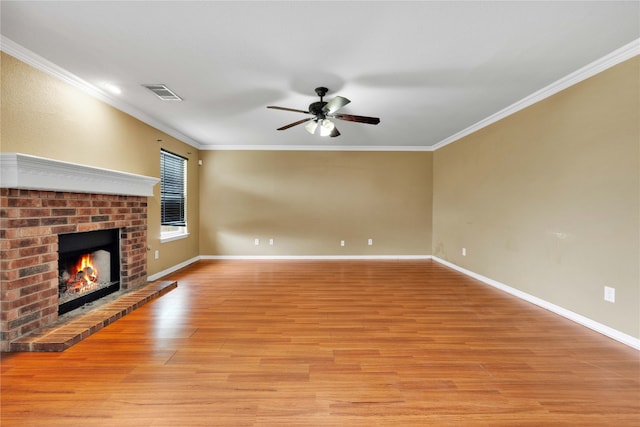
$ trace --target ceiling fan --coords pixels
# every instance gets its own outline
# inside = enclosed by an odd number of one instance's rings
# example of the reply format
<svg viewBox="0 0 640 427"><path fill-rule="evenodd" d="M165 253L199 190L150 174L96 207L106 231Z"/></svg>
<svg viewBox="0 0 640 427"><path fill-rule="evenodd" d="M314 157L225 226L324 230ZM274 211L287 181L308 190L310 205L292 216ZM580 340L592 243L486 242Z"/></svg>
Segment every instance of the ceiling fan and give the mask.
<svg viewBox="0 0 640 427"><path fill-rule="evenodd" d="M305 128L309 133L314 134L318 128L321 136L337 137L341 134L330 119L338 119L342 120L376 125L380 122L380 118L337 113L335 112L352 101L339 95L327 102L323 102L323 98L329 90L325 87L319 87L315 89L316 94L320 97L320 101L312 103L308 106L308 111L276 106L266 106L268 108L296 112L313 115L313 117L302 119L279 128L276 130L284 130L303 123L308 122Z"/></svg>

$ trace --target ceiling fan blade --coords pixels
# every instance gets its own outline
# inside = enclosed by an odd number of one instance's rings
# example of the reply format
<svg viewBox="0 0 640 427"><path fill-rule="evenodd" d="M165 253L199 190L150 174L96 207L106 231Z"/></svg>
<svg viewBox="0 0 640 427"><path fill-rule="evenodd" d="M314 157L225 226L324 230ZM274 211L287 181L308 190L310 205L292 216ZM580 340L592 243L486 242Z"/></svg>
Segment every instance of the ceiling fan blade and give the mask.
<svg viewBox="0 0 640 427"><path fill-rule="evenodd" d="M331 117L343 120L348 121L363 123L377 125L380 121L380 119L375 117L360 116L356 115L342 114L336 114Z"/></svg>
<svg viewBox="0 0 640 427"><path fill-rule="evenodd" d="M276 106L267 106L267 108L280 110L296 112L308 114L310 114L309 111L302 110L289 108Z"/></svg>
<svg viewBox="0 0 640 427"><path fill-rule="evenodd" d="M337 96L331 100L323 107L323 111L326 113L331 114L351 102L349 99L339 96Z"/></svg>
<svg viewBox="0 0 640 427"><path fill-rule="evenodd" d="M308 121L313 120L313 117L309 117L311 118L306 118L289 124L281 127L276 130L285 130L292 127L303 123Z"/></svg>

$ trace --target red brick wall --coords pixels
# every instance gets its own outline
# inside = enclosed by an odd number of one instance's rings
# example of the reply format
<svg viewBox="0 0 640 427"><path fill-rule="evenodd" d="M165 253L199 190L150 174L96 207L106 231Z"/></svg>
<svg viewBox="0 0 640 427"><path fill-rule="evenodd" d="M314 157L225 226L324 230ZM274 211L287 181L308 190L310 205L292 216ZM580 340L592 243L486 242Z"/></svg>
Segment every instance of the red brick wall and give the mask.
<svg viewBox="0 0 640 427"><path fill-rule="evenodd" d="M147 201L146 197L8 189L2 188L0 192L0 351L9 351L10 342L41 327L56 321L58 317L58 234L118 228L120 232L121 262L121 289L131 289L146 283Z"/></svg>

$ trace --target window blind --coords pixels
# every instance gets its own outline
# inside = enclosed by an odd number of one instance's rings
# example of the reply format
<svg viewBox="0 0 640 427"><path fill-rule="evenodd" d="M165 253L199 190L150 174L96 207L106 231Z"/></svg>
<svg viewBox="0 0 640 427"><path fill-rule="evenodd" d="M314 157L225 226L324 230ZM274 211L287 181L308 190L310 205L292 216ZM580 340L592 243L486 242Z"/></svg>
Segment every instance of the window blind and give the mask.
<svg viewBox="0 0 640 427"><path fill-rule="evenodd" d="M182 157L163 150L161 150L161 225L178 226L186 226L185 213L185 202L186 198L185 189L185 179L186 159Z"/></svg>

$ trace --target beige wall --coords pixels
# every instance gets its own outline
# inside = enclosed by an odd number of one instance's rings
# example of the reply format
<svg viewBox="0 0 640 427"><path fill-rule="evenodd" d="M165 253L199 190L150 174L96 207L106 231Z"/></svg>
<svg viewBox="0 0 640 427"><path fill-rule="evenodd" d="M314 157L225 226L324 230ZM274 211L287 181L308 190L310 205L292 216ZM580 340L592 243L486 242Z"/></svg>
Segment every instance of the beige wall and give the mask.
<svg viewBox="0 0 640 427"><path fill-rule="evenodd" d="M298 256L393 255L429 255L431 250L432 152L370 152L250 151L207 151L202 153L203 163L201 171L201 230L200 251L202 255L294 255ZM254 238L260 238L260 246L254 246ZM367 246L367 238L373 238L373 246ZM267 245L270 238L274 239L274 247ZM340 247L340 240L345 240L345 247Z"/></svg>
<svg viewBox="0 0 640 427"><path fill-rule="evenodd" d="M433 255L570 310L635 337L640 337L640 135L639 92L640 60L636 57L435 152L434 169ZM616 287L616 301L613 305L603 300L604 285ZM460 254L463 246L468 250L466 258Z"/></svg>
<svg viewBox="0 0 640 427"><path fill-rule="evenodd" d="M189 158L188 199L188 222L192 233L188 239L160 244L159 184L154 187L154 197L148 197L148 242L153 250L149 252L148 271L150 275L166 269L198 255L198 183L197 150L84 93L72 86L35 69L2 52L1 59L1 85L0 148L2 152L16 152L43 157L154 177L160 177L160 149L165 148ZM155 249L160 250L160 259L156 261L152 255Z"/></svg>

